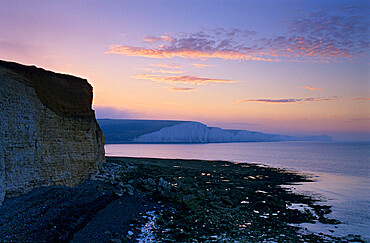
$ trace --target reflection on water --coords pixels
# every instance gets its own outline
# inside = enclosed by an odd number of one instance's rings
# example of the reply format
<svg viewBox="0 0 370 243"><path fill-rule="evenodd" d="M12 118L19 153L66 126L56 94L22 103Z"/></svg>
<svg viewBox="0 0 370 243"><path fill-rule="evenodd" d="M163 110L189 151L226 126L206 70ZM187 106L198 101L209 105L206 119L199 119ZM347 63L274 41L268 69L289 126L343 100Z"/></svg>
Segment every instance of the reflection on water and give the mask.
<svg viewBox="0 0 370 243"><path fill-rule="evenodd" d="M302 224L302 226L309 229L310 231L327 234L332 233L333 235L342 236L350 233L355 234L359 234L366 238L370 238L368 230L370 219L368 212L370 205L370 191L368 186L370 182L369 178L361 177L335 175L329 173L316 173L315 183L306 183L299 185L295 185L292 189L295 191L315 196L327 202L327 204L332 205L332 212L329 216L344 222L336 226L332 225L325 225L320 223L312 224Z"/></svg>

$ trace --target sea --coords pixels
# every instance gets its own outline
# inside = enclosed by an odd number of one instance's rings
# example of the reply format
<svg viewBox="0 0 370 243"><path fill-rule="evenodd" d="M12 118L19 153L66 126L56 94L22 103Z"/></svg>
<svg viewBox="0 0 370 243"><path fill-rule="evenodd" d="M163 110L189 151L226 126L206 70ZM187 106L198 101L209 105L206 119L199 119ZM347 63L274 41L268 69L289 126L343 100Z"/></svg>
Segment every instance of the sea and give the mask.
<svg viewBox="0 0 370 243"><path fill-rule="evenodd" d="M275 167L310 175L314 181L290 186L291 190L321 199L323 204L332 205L332 212L328 216L339 220L343 223L336 226L318 223L312 224L301 224L302 227L312 232L334 235L334 236L361 235L366 242L370 242L370 172L369 168L370 162L370 142L251 142L247 143L220 143L198 144L110 144L105 146L107 156L135 157L156 158L185 159L220 160L242 163L256 163L261 165Z"/></svg>

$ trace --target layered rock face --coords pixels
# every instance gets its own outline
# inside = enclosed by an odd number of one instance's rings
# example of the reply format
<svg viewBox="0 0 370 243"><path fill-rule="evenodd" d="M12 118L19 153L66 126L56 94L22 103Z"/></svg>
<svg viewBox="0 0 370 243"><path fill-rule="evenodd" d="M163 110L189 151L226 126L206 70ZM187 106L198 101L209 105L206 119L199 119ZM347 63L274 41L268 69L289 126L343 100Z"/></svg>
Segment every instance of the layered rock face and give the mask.
<svg viewBox="0 0 370 243"><path fill-rule="evenodd" d="M14 63L0 61L0 205L5 196L15 196L41 186L58 185L74 186L86 178L95 173L99 166L104 160L104 136L95 118L95 112L91 109L92 99L92 88L86 80L72 76L55 73L31 66L25 66Z"/></svg>

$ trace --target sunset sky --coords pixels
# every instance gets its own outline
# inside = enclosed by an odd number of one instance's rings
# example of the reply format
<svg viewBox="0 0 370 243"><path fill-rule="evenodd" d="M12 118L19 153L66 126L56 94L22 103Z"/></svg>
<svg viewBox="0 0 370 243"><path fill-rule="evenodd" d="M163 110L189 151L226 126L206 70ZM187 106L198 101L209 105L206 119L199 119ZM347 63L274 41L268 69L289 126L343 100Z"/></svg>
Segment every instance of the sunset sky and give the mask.
<svg viewBox="0 0 370 243"><path fill-rule="evenodd" d="M369 13L370 1L262 1L175 0L161 1L100 1L0 0L0 59L38 66L50 70L87 78L94 88L94 108L99 118L163 119L199 121L211 126L259 131L268 133L330 135L336 140L370 140L370 106Z"/></svg>

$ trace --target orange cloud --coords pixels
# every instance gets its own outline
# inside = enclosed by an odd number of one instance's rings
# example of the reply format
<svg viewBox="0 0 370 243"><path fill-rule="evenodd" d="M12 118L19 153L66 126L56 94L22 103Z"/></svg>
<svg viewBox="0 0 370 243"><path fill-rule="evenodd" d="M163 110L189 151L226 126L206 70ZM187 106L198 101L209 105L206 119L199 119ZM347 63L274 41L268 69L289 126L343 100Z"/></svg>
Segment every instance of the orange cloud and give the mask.
<svg viewBox="0 0 370 243"><path fill-rule="evenodd" d="M150 64L150 66L158 67L167 68L181 69L182 68L181 65L174 63L157 63L155 64Z"/></svg>
<svg viewBox="0 0 370 243"><path fill-rule="evenodd" d="M118 45L112 45L111 47L110 45L110 50L107 52L105 53L110 54L119 54L129 56L138 56L156 58L165 58L162 52L163 51L152 49L147 49L143 48L126 46Z"/></svg>
<svg viewBox="0 0 370 243"><path fill-rule="evenodd" d="M254 31L235 28L228 29L222 28L206 29L196 32L180 32L155 36L144 37L144 47L139 47L120 45L112 45L106 53L155 58L163 59L176 57L196 59L218 58L222 59L239 60L270 61L282 61L324 63L349 61L350 62L357 61L366 56L365 52L369 46L366 33L366 18L355 15L351 15L333 16L321 13L313 13L309 15L291 19L288 23L286 31L282 33L271 36L270 35L262 36Z"/></svg>
<svg viewBox="0 0 370 243"><path fill-rule="evenodd" d="M185 88L177 87L173 87L169 89L172 91L191 91L195 89L193 88Z"/></svg>
<svg viewBox="0 0 370 243"><path fill-rule="evenodd" d="M228 60L243 60L266 61L280 61L280 59L276 59L259 57L239 51L234 50L206 51L201 50L181 49L174 50L158 49L144 48L128 46L118 45L112 45L106 53L107 54L118 54L126 56L133 56L155 58L161 59L177 57L195 59L214 58L218 58Z"/></svg>
<svg viewBox="0 0 370 243"><path fill-rule="evenodd" d="M191 63L193 64L189 64L196 67L197 68L213 67L215 67L218 65L210 65L198 63Z"/></svg>
<svg viewBox="0 0 370 243"><path fill-rule="evenodd" d="M300 88L305 89L316 91L321 91L324 89L320 88L316 88L308 86L305 86Z"/></svg>
<svg viewBox="0 0 370 243"><path fill-rule="evenodd" d="M204 85L214 83L234 83L239 82L234 80L218 79L208 78L192 76L173 76L167 77L155 75L141 74L134 77L135 78L139 79L150 80L158 82L171 83L181 83L195 85Z"/></svg>
<svg viewBox="0 0 370 243"><path fill-rule="evenodd" d="M147 71L154 73L160 73L167 74L165 73L172 74L178 74L185 73L185 71L176 70L172 70L158 69L158 70L150 68L142 68L142 70Z"/></svg>

